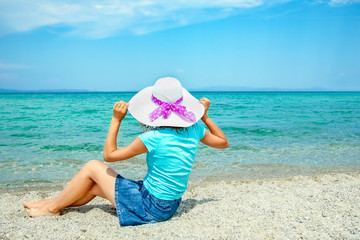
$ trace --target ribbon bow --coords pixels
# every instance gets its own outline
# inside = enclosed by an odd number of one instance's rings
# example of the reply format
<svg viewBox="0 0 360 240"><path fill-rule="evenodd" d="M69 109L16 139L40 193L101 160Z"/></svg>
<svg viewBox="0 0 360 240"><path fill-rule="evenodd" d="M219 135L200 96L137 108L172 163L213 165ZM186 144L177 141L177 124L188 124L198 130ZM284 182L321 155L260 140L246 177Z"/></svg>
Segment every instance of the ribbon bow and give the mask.
<svg viewBox="0 0 360 240"><path fill-rule="evenodd" d="M149 114L150 120L152 122L158 118L163 115L164 119L166 119L170 116L171 112L175 112L183 118L190 121L191 122L195 122L196 118L194 113L190 111L186 111L186 107L178 104L182 103L183 97L182 97L174 103L170 103L164 102L160 100L153 96L152 95L152 100L155 104L159 105L159 107Z"/></svg>

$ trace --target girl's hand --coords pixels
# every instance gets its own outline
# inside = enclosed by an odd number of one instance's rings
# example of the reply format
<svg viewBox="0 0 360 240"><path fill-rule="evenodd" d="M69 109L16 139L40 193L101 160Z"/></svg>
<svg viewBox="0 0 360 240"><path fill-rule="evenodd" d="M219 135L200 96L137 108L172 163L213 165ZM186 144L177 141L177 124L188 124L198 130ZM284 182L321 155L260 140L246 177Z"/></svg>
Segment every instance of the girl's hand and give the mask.
<svg viewBox="0 0 360 240"><path fill-rule="evenodd" d="M120 102L116 102L113 109L113 118L118 119L116 120L122 121L125 117L127 113L128 106L129 104L125 102L121 101Z"/></svg>
<svg viewBox="0 0 360 240"><path fill-rule="evenodd" d="M207 113L210 106L210 102L211 103L209 99L207 98L202 98L200 101L201 104L203 104L205 109L204 114L202 117L203 120L207 118L208 117Z"/></svg>

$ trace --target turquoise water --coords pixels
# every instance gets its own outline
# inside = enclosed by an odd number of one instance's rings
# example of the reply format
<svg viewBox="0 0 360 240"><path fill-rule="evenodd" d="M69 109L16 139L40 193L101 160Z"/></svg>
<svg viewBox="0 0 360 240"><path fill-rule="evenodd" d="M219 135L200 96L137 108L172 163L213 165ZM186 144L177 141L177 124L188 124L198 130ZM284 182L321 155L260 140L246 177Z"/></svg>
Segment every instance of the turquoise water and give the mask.
<svg viewBox="0 0 360 240"><path fill-rule="evenodd" d="M227 173L260 176L267 170L271 176L290 169L296 173L302 169L360 169L360 93L277 93L251 92L223 93L205 93L193 93L197 98L208 97L212 102L209 115L223 129L231 144L230 148L225 150L212 149L200 144L192 177L221 176ZM25 185L31 183L51 183L71 178L89 159L102 159L102 152L112 114L113 103L120 100L128 101L135 93L42 93L40 94L0 94L0 186L8 187ZM146 173L145 156L139 156L130 160L108 164L125 177L141 179ZM125 146L135 139L142 131L137 122L129 113L121 126L118 142L118 146Z"/></svg>

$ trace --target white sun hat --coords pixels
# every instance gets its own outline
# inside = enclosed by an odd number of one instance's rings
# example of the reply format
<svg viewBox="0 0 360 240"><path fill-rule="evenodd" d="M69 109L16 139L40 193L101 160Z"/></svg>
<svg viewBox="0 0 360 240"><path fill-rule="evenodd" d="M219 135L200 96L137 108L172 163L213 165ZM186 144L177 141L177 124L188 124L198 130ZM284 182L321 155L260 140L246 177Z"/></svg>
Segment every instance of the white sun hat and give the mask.
<svg viewBox="0 0 360 240"><path fill-rule="evenodd" d="M137 93L129 102L128 110L132 116L140 122L146 125L151 126L187 127L192 125L198 121L204 115L204 106L184 88L176 78L168 77L158 79L154 85L146 88Z"/></svg>

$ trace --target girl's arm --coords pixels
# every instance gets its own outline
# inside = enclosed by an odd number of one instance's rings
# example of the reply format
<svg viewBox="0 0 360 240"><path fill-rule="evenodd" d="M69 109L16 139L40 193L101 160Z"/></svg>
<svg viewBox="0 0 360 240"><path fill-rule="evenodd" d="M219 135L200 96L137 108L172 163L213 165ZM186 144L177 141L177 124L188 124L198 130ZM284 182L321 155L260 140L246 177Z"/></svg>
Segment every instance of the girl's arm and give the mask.
<svg viewBox="0 0 360 240"><path fill-rule="evenodd" d="M110 127L109 131L104 147L103 155L104 161L108 162L112 162L124 160L143 153L147 153L147 149L143 143L139 138L136 138L131 144L126 147L117 150L117 143L116 141L120 125L125 116L126 116L128 107L128 103L122 101L120 102L116 102L113 109L113 116Z"/></svg>
<svg viewBox="0 0 360 240"><path fill-rule="evenodd" d="M204 98L199 102L203 104L205 108L205 112L202 118L201 118L204 123L208 128L210 132L206 130L204 136L201 140L202 143L211 147L222 149L228 148L229 146L229 142L226 137L225 135L219 127L208 117L207 112L209 108L210 104L210 100L206 98Z"/></svg>

